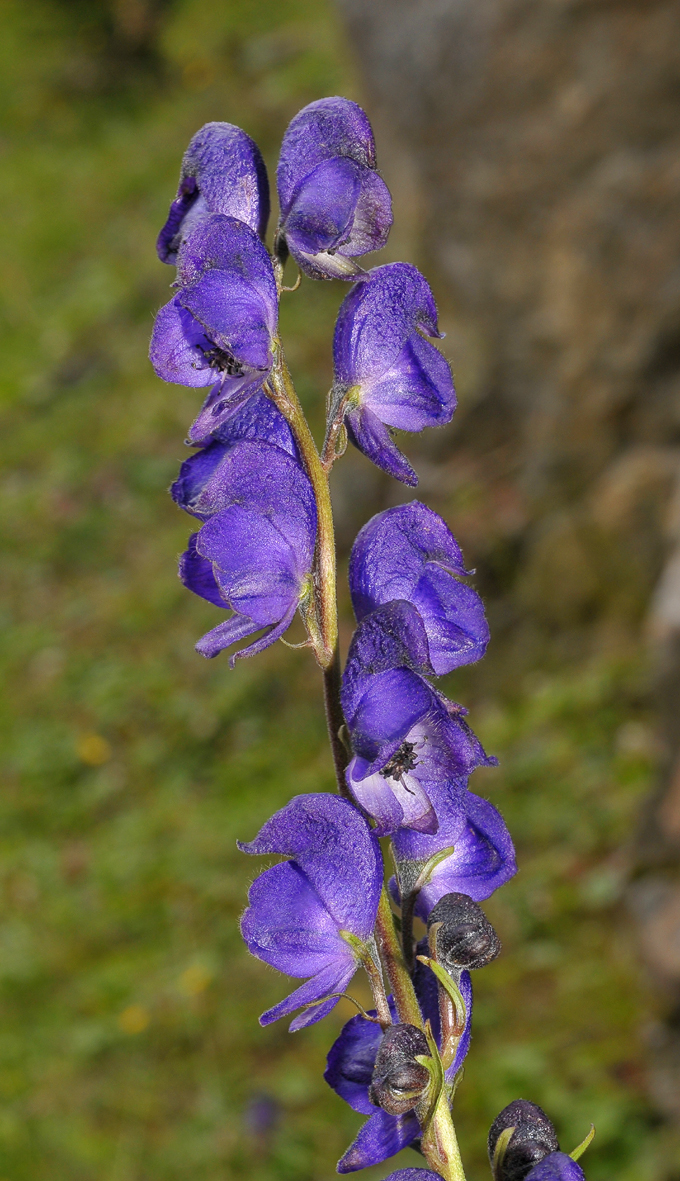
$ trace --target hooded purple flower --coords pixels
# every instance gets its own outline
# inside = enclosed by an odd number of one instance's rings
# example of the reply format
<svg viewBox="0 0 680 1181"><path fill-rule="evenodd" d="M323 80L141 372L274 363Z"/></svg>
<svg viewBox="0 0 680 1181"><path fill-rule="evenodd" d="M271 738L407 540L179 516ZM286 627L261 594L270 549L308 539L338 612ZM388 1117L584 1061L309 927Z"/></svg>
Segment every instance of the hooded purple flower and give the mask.
<svg viewBox="0 0 680 1181"><path fill-rule="evenodd" d="M200 507L204 490L219 468L221 462L237 442L244 440L258 441L271 444L286 452L295 459L299 461L299 452L289 425L271 400L263 391L259 391L217 429L210 444L192 455L182 463L178 477L170 489L172 497L181 508L202 520L207 519L208 513Z"/></svg>
<svg viewBox="0 0 680 1181"><path fill-rule="evenodd" d="M419 674L432 672L425 629L420 615L411 604L397 599L377 609L363 619L354 634L343 678L342 699L354 753L347 771L347 783L358 804L377 821L377 835L385 835L403 827L434 834L450 809L458 810L466 788L466 778L478 765L494 765L465 721L465 710L439 693Z"/></svg>
<svg viewBox="0 0 680 1181"><path fill-rule="evenodd" d="M372 269L363 282L354 286L340 306L334 337L334 397L336 407L344 402L346 427L353 443L377 466L412 487L418 483L417 475L392 439L388 427L413 431L450 422L457 402L448 361L423 336L439 337L436 306L429 285L417 269L409 264L396 263Z"/></svg>
<svg viewBox="0 0 680 1181"><path fill-rule="evenodd" d="M195 647L206 657L212 657L226 647L266 627L266 634L230 658L231 666L238 657L253 655L274 643L287 630L300 603L308 595L316 532L316 505L309 479L294 458L278 447L257 441L243 440L234 444L217 462L211 473L192 472L196 479L184 479L183 491L193 514L206 521L201 530L190 538L188 549L179 561L179 576L187 587L217 606L234 609L233 615L204 636ZM210 460L210 449L199 454L201 459Z"/></svg>
<svg viewBox="0 0 680 1181"><path fill-rule="evenodd" d="M358 534L350 557L349 580L354 610L358 621L379 606L392 600L406 600L416 607L425 627L431 663L436 675L443 675L462 665L477 661L483 656L489 639L489 631L480 597L473 589L458 579L468 575L458 544L442 518L422 503L414 501L387 510L373 517Z"/></svg>
<svg viewBox="0 0 680 1181"><path fill-rule="evenodd" d="M309 104L295 116L284 135L277 172L280 217L277 240L284 242L300 269L314 279L353 279L361 269L353 259L385 245L392 222L391 199L386 185L376 170L375 149L372 129L365 113L356 103L341 97L328 97Z"/></svg>
<svg viewBox="0 0 680 1181"><path fill-rule="evenodd" d="M225 420L262 386L273 364L272 350L277 329L278 303L276 284L269 255L255 233L245 223L217 213L197 221L178 254L178 294L158 312L151 340L150 358L156 373L163 380L193 387L212 387L188 436L196 444L208 444Z"/></svg>
<svg viewBox="0 0 680 1181"><path fill-rule="evenodd" d="M393 837L393 850L399 877L390 881L390 891L399 902L401 893L410 890L427 862L439 851L453 846L454 852L436 866L417 896L414 913L425 922L436 903L447 894L454 892L466 894L477 902L487 898L517 872L513 843L502 817L493 804L467 791L462 797L459 808L450 808L440 817L440 826L436 836L425 835L406 828L400 828Z"/></svg>
<svg viewBox="0 0 680 1181"><path fill-rule="evenodd" d="M212 122L204 125L192 138L183 158L177 197L171 204L168 218L158 237L157 250L160 261L174 265L182 241L198 218L211 213L219 213L238 219L264 239L270 209L269 190L265 164L256 143L240 128L226 122Z"/></svg>
<svg viewBox="0 0 680 1181"><path fill-rule="evenodd" d="M343 931L373 948L373 934L384 869L379 844L364 820L349 803L327 793L298 796L266 822L255 840L238 847L250 854L280 854L293 858L265 871L254 881L249 894L249 905L241 922L242 935L250 952L287 975L311 978L259 1019L263 1026L325 997L345 990L360 964ZM337 997L309 1009L293 1020L289 1029L295 1030L318 1021L337 1005Z"/></svg>
<svg viewBox="0 0 680 1181"><path fill-rule="evenodd" d="M356 1112L370 1116L337 1166L338 1173L348 1173L380 1163L412 1143L422 1133L414 1111L396 1116L375 1107L370 1101L368 1095L376 1057L384 1034L379 1026L358 1015L347 1022L328 1055L324 1079ZM441 1035L437 986L435 978L429 969L418 962L414 976L414 984L423 1016L431 1022L433 1034L439 1044ZM457 1048L455 1059L446 1072L446 1080L451 1082L462 1065L469 1048L472 1013L472 990L469 972L463 971L460 976L459 985L466 1009L466 1026ZM390 1001L393 1018L397 1019L394 1004ZM427 949L424 945L418 949L426 953Z"/></svg>

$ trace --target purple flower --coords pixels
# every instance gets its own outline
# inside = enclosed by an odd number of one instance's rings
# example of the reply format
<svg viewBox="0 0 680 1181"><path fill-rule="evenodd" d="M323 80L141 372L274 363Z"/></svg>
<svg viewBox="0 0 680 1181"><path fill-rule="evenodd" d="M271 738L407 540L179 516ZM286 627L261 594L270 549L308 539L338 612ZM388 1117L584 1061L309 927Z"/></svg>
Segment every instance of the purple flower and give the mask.
<svg viewBox="0 0 680 1181"><path fill-rule="evenodd" d="M461 795L459 807L452 807L441 814L439 828L435 837L401 827L393 836L393 850L398 869L398 882L393 878L390 883L390 891L399 901L402 892L410 890L427 862L439 851L453 845L455 851L436 866L417 896L414 913L424 921L438 901L448 893L460 892L477 901L486 899L517 872L513 843L502 816L492 804L470 792Z"/></svg>
<svg viewBox="0 0 680 1181"><path fill-rule="evenodd" d="M177 197L171 204L168 218L158 237L157 250L160 261L171 264L175 263L181 243L197 219L209 213L219 213L238 219L264 239L270 208L268 180L265 165L258 147L252 139L238 127L225 122L212 122L203 126L192 138L183 158Z"/></svg>
<svg viewBox="0 0 680 1181"><path fill-rule="evenodd" d="M383 1036L381 1028L360 1015L349 1019L329 1053L324 1077L328 1083L355 1111L370 1117L338 1164L337 1172L348 1173L380 1163L412 1143L422 1133L414 1111L397 1116L375 1108L368 1097L375 1061ZM423 1016L431 1022L433 1033L439 1044L441 1035L437 986L434 974L418 962L414 978L414 984ZM460 974L459 985L466 1008L466 1027L458 1045L454 1061L446 1072L447 1081L452 1081L462 1064L469 1048L472 1011L472 990L469 973L465 971ZM390 997L391 1012L396 1021L396 1010ZM418 951L427 952L426 941Z"/></svg>
<svg viewBox="0 0 680 1181"><path fill-rule="evenodd" d="M150 359L158 376L167 381L194 387L212 387L188 436L192 443L207 444L226 419L260 388L273 365L272 351L277 329L278 299L270 257L255 233L245 223L218 213L197 221L178 255L178 294L158 312L151 340Z"/></svg>
<svg viewBox="0 0 680 1181"><path fill-rule="evenodd" d="M334 401L338 409L344 403L346 428L352 441L374 464L408 485L417 485L417 476L390 436L389 427L413 431L450 422L457 402L448 361L423 336L438 337L437 309L428 283L416 268L406 263L394 263L371 270L364 281L354 286L340 306L334 337Z"/></svg>
<svg viewBox="0 0 680 1181"><path fill-rule="evenodd" d="M181 508L204 521L211 512L201 507L205 502L202 498L205 489L220 467L221 462L237 442L244 440L259 441L271 444L286 452L295 459L299 459L299 452L289 425L269 397L260 390L217 429L210 444L189 457L181 466L179 475L170 490L174 500Z"/></svg>
<svg viewBox="0 0 680 1181"><path fill-rule="evenodd" d="M433 1177L437 1181L441 1181L440 1175L429 1170L414 1168L406 1168L408 1169L399 1170L389 1175L385 1181L432 1181Z"/></svg>
<svg viewBox="0 0 680 1181"><path fill-rule="evenodd" d="M414 606L404 601L392 601L363 618L353 637L343 679L342 698L354 754L347 771L347 783L358 804L377 821L380 836L404 827L435 834L443 817L451 808L458 809L466 787L466 778L477 766L496 764L496 760L488 757L464 719L465 710L436 691L419 673L428 671L429 654L423 622Z"/></svg>
<svg viewBox="0 0 680 1181"><path fill-rule="evenodd" d="M432 668L437 675L443 675L462 665L478 661L484 654L490 634L479 594L458 579L468 575L459 546L443 519L424 504L414 501L387 510L374 516L358 534L350 557L349 580L354 610L358 621L377 607L392 600L405 600L415 606L424 624Z"/></svg>
<svg viewBox="0 0 680 1181"><path fill-rule="evenodd" d="M249 894L249 906L242 919L241 930L249 951L280 971L295 977L310 977L307 982L260 1018L263 1026L331 994L344 991L360 963L344 933L354 937L372 949L373 935L384 867L378 843L367 824L350 804L335 796L320 794L297 796L267 822L253 842L238 847L250 854L281 854L293 859L269 868L254 881ZM291 1031L316 1022L332 1010L338 999L334 998L307 1010L293 1020Z"/></svg>
<svg viewBox="0 0 680 1181"><path fill-rule="evenodd" d="M562 1152L556 1152L547 1156L530 1170L524 1181L585 1181L585 1177L580 1165L568 1155Z"/></svg>
<svg viewBox="0 0 680 1181"><path fill-rule="evenodd" d="M233 609L234 615L207 633L196 646L199 652L211 658L226 647L266 627L265 634L230 658L231 666L238 657L253 655L274 643L288 628L301 601L307 597L316 535L316 506L310 482L296 460L277 446L242 439L225 452L205 480L185 480L185 490L190 499L190 511L207 523L190 538L189 546L179 563L179 576L187 587L217 606ZM209 461L211 448L200 456Z"/></svg>
<svg viewBox="0 0 680 1181"><path fill-rule="evenodd" d="M353 279L361 270L354 258L384 247L392 222L391 199L386 185L376 170L375 149L371 126L363 110L353 102L341 97L329 97L309 104L295 116L284 135L277 172L280 218L277 239L286 245L300 269L314 279Z"/></svg>

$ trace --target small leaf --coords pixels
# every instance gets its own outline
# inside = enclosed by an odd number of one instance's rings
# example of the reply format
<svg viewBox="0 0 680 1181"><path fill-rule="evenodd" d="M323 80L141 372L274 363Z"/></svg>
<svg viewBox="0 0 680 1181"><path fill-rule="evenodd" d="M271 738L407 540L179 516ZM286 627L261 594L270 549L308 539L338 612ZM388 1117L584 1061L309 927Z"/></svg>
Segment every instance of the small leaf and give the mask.
<svg viewBox="0 0 680 1181"><path fill-rule="evenodd" d="M589 1146L595 1135L595 1127L592 1123L590 1130L584 1140L568 1155L576 1162L583 1154Z"/></svg>
<svg viewBox="0 0 680 1181"><path fill-rule="evenodd" d="M514 1125L503 1130L498 1137L495 1147L492 1163L492 1171L494 1178L498 1177L508 1146L513 1134L516 1129Z"/></svg>
<svg viewBox="0 0 680 1181"><path fill-rule="evenodd" d="M466 1009L463 997L457 985L439 963L430 957L420 955L416 958L431 969L455 1006L457 1022L464 1028L466 1020Z"/></svg>

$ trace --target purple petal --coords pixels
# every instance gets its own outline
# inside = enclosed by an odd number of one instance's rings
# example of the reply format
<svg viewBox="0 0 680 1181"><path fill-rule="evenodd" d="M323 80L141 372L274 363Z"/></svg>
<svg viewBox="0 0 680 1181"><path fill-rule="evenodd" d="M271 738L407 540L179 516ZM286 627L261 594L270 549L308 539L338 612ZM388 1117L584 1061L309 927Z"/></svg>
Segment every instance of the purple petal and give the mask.
<svg viewBox="0 0 680 1181"><path fill-rule="evenodd" d="M389 1175L385 1181L432 1181L433 1178L441 1180L439 1175L429 1170L414 1168L408 1168L403 1170L399 1170Z"/></svg>
<svg viewBox="0 0 680 1181"><path fill-rule="evenodd" d="M419 328L430 336L438 336L437 311L430 287L422 274L410 264L396 263L372 269L365 280L353 288L344 299L337 317L333 344L335 379L344 386L372 386L387 375L396 364L407 342Z"/></svg>
<svg viewBox="0 0 680 1181"><path fill-rule="evenodd" d="M329 1052L324 1077L329 1086L356 1111L365 1115L374 1115L375 1107L368 1098L368 1090L371 1080L377 1052L383 1037L383 1031L379 1025L368 1021L360 1014L348 1020ZM372 1017L375 1012L370 1010Z"/></svg>
<svg viewBox="0 0 680 1181"><path fill-rule="evenodd" d="M359 1170L382 1162L406 1147L421 1134L420 1126L414 1113L410 1112L401 1116L393 1116L379 1109L362 1127L354 1141L337 1165L337 1172L343 1174Z"/></svg>
<svg viewBox="0 0 680 1181"><path fill-rule="evenodd" d="M435 563L459 575L467 575L460 548L442 517L420 502L414 501L408 504L396 506L374 516L360 531L353 545L350 561L349 578L353 606L358 620L379 605L394 599L413 601L414 592L427 563Z"/></svg>
<svg viewBox="0 0 680 1181"><path fill-rule="evenodd" d="M174 264L181 240L186 234L193 218L205 212L227 214L245 223L264 238L269 212L269 193L266 169L260 151L252 139L238 127L225 122L212 122L205 125L192 138L183 159L177 198L171 205L168 219L159 236L158 253L161 261Z"/></svg>
<svg viewBox="0 0 680 1181"><path fill-rule="evenodd" d="M236 359L255 368L267 369L270 365L269 344L276 333L278 309L276 283L269 254L257 236L247 225L230 217L214 214L197 222L182 246L178 259L178 279L181 301L204 326L209 336L220 346L231 351Z"/></svg>
<svg viewBox="0 0 680 1181"><path fill-rule="evenodd" d="M206 336L203 326L181 305L179 296L175 296L170 302L160 309L157 315L151 339L149 355L156 374L164 381L195 387L202 387L221 382L224 376L220 369L210 364L207 355L213 347L213 342Z"/></svg>
<svg viewBox="0 0 680 1181"><path fill-rule="evenodd" d="M335 250L347 240L351 227L355 208L359 193L361 166L349 158L338 157L322 161L301 183L282 226L290 250L295 255L298 251L310 255Z"/></svg>
<svg viewBox="0 0 680 1181"><path fill-rule="evenodd" d="M299 454L291 430L283 416L264 392L259 392L229 418L218 429L211 444L192 455L181 466L178 478L170 489L173 498L184 510L204 520L204 514L196 510L196 503L224 457L235 443L244 440L267 442L285 451L299 462Z"/></svg>
<svg viewBox="0 0 680 1181"><path fill-rule="evenodd" d="M418 476L392 439L387 428L373 411L364 405L351 410L346 416L345 423L350 441L372 462L390 475L411 487L418 486Z"/></svg>
<svg viewBox="0 0 680 1181"><path fill-rule="evenodd" d="M443 675L458 667L475 662L483 657L489 640L489 630L481 598L472 588L456 580L444 570L434 565L427 565L413 595L413 601L424 621L432 664L437 675Z"/></svg>
<svg viewBox="0 0 680 1181"><path fill-rule="evenodd" d="M352 638L343 677L342 693L343 707L346 717L352 719L373 675L401 666L425 673L434 672L430 663L428 642L423 622L416 608L404 600L393 600L376 609L362 619Z"/></svg>
<svg viewBox="0 0 680 1181"><path fill-rule="evenodd" d="M289 861L276 865L262 873L253 883L249 892L249 906L241 919L241 933L250 953L289 976L308 977L316 975L336 960L344 960L346 969L354 958L349 946L338 933L338 927L305 874L296 862Z"/></svg>
<svg viewBox="0 0 680 1181"><path fill-rule="evenodd" d="M349 959L335 960L278 1004L261 1015L259 1022L263 1027L299 1009L333 993L344 992L357 969L358 963L352 956L351 963ZM302 1013L291 1022L289 1029L293 1032L319 1021L337 1005L338 998L335 997Z"/></svg>
<svg viewBox="0 0 680 1181"><path fill-rule="evenodd" d="M198 534L194 534L189 537L188 548L179 560L178 573L181 580L186 587L195 593L218 607L225 608L227 605L222 597L213 572L212 563L197 552L196 545Z"/></svg>
<svg viewBox="0 0 680 1181"><path fill-rule="evenodd" d="M324 794L311 794L296 797L266 822L253 842L238 845L243 851L252 854L280 854L294 857L340 928L345 929L363 939L368 939L373 933L383 875L382 858L377 841L366 822L349 803L335 796Z"/></svg>
<svg viewBox="0 0 680 1181"><path fill-rule="evenodd" d="M196 651L208 659L215 658L222 650L261 629L261 625L256 623L248 617L236 613L212 629L201 638L195 646ZM232 668L235 656L241 656L254 655L254 645L250 645L230 658L230 664ZM272 629L268 629L267 636L269 643L273 643L272 634Z"/></svg>
<svg viewBox="0 0 680 1181"><path fill-rule="evenodd" d="M443 425L450 421L456 405L453 383L449 364L439 351L414 331L404 344L392 367L377 381L362 386L361 403L372 410L381 421L394 428L416 432L428 427Z"/></svg>
<svg viewBox="0 0 680 1181"><path fill-rule="evenodd" d="M208 659L215 657L228 646L262 628L262 624L253 622L252 618L239 614L234 614L230 619L218 625L202 637L195 646L196 651ZM292 622L297 608L297 603L293 602L283 617L273 626L267 628L262 636L247 646L232 654L229 659L230 668L234 669L236 660L254 656L272 645L285 633Z"/></svg>
<svg viewBox="0 0 680 1181"><path fill-rule="evenodd" d="M197 552L213 564L214 575L225 603L236 611L252 618L259 627L277 623L300 598L302 578L305 572L298 569L295 554L287 540L271 521L253 509L234 504L210 518L199 532L196 543Z"/></svg>
<svg viewBox="0 0 680 1181"><path fill-rule="evenodd" d="M339 156L348 158L367 168L376 169L374 138L370 123L364 111L351 100L336 96L322 99L309 104L296 115L289 125L283 138L277 172L277 186L283 218L287 214L298 186L321 162Z"/></svg>
<svg viewBox="0 0 680 1181"><path fill-rule="evenodd" d="M367 764L365 774L371 774L384 765L410 731L433 706L436 701L432 688L421 678L406 668L396 668L349 684L352 691L357 684L357 691L350 696L343 685L343 707L351 733L354 750Z"/></svg>
<svg viewBox="0 0 680 1181"><path fill-rule="evenodd" d="M556 1152L548 1155L530 1170L526 1177L526 1181L585 1181L585 1176L579 1164L568 1155L562 1152Z"/></svg>
<svg viewBox="0 0 680 1181"><path fill-rule="evenodd" d="M249 401L260 394L264 378L262 374L246 370L242 376L230 376L222 374L219 381L209 392L197 417L189 429L187 442L200 447L208 446L217 438L228 431L232 419L248 408Z"/></svg>
<svg viewBox="0 0 680 1181"><path fill-rule="evenodd" d="M316 535L316 504L309 479L296 460L278 448L258 441L243 440L234 444L214 470L212 475L191 505L197 515L209 517L233 504L243 504L269 521L287 541L296 557L296 568L302 577L311 566Z"/></svg>
<svg viewBox="0 0 680 1181"><path fill-rule="evenodd" d="M435 868L427 885L421 890L416 903L416 914L424 920L439 899L449 892L462 892L479 901L488 897L515 874L517 869L513 844L506 826L498 810L486 800L469 792L463 797L465 808L465 824L461 830L459 815L452 812L440 816L440 827L435 837L400 828L393 840L395 856L398 863L411 862L424 863L438 851L451 845L455 848L454 853Z"/></svg>

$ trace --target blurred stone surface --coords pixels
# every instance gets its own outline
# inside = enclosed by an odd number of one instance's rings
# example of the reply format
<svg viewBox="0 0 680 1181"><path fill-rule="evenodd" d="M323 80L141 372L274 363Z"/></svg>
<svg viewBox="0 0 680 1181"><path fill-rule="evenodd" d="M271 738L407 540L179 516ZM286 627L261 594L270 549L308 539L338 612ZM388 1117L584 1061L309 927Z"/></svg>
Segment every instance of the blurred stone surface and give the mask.
<svg viewBox="0 0 680 1181"><path fill-rule="evenodd" d="M613 641L653 645L663 767L659 787L642 820L634 854L630 902L640 921L642 955L668 1000L669 1017L651 1039L656 1061L651 1087L664 1110L680 1120L680 694L680 20L680 0L370 0L337 0L362 67L363 81L382 151L379 159L407 228L396 226L393 248L412 251L436 282L461 399L455 431L422 446L423 492L443 501L461 477L484 486L487 507L460 537L479 569L508 636L528 615L545 638L563 633L582 652Z"/></svg>

